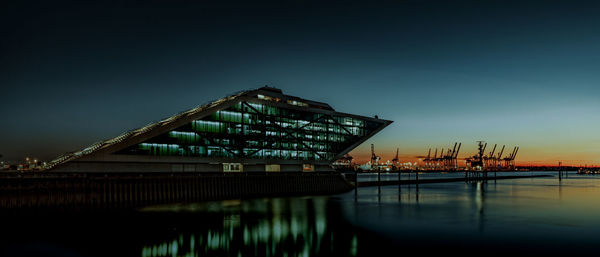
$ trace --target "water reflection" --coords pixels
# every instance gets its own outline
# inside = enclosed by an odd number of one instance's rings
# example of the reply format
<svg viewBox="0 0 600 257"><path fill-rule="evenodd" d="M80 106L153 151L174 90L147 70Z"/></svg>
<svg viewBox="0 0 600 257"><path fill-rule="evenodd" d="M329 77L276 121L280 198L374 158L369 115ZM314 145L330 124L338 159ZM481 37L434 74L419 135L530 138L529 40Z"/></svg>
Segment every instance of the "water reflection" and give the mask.
<svg viewBox="0 0 600 257"><path fill-rule="evenodd" d="M572 175L559 181L557 177L545 178L529 178L480 182L463 182L398 186L366 187L344 194L327 197L305 197L262 199L251 199L179 205L158 206L130 213L102 213L96 212L40 217L23 215L7 217L0 234L0 256L17 255L31 249L40 249L40 243L58 252L55 256L64 256L73 251L82 256L334 256L430 255L442 249L446 255L458 253L462 255L553 255L560 254L568 256L595 251L600 242L600 176L580 176ZM48 249L41 254L21 254L25 256L48 255ZM9 248L11 254L3 254L2 247Z"/></svg>
<svg viewBox="0 0 600 257"><path fill-rule="evenodd" d="M600 205L596 204L600 198L600 177L590 177L572 176L559 182L558 177L538 178L528 178L507 180L429 184L416 185L390 186L384 186L380 189L368 188L359 188L357 193L352 196L352 204L347 203L348 194L339 196L338 200L343 203L344 216L354 225L376 231L394 240L394 243L412 249L429 245L448 247L448 251L473 248L498 247L504 251L514 250L545 253L564 252L572 253L585 251L600 243L600 239L596 235L600 233Z"/></svg>
<svg viewBox="0 0 600 257"><path fill-rule="evenodd" d="M205 227L183 232L172 238L144 246L141 250L141 256L284 256L316 256L333 255L356 256L358 247L358 238L355 232L346 230L333 220L335 213L328 205L328 197L315 197L313 198L284 198L218 202L187 205L172 205L145 209L145 211L154 212L174 211L181 212L192 212L200 214L214 214L210 220L203 221Z"/></svg>

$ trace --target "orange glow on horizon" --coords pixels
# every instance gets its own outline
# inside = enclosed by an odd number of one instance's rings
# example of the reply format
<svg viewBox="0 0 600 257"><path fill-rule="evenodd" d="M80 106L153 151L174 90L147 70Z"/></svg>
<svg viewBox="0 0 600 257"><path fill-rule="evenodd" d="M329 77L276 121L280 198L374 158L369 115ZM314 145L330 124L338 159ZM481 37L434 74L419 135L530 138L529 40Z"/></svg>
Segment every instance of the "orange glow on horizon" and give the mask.
<svg viewBox="0 0 600 257"><path fill-rule="evenodd" d="M517 166L558 166L558 162L562 162L562 166L577 166L600 167L600 154L596 155L592 153L583 154L575 152L563 154L546 153L543 151L535 151L520 149L524 152L519 152L515 160ZM370 149L356 149L349 153L353 158L353 162L359 164L367 163L371 157ZM427 155L427 151L417 153L405 152L403 153L401 148L399 156L399 162L416 162L421 163L422 158ZM385 149L378 152L376 150L376 155L380 156L383 163L394 158L395 153L395 149ZM461 151L458 157L458 162L460 166L465 166L464 158L474 155L476 151ZM490 151L485 151L487 155ZM507 154L502 154L504 158ZM433 149L431 154L433 158Z"/></svg>

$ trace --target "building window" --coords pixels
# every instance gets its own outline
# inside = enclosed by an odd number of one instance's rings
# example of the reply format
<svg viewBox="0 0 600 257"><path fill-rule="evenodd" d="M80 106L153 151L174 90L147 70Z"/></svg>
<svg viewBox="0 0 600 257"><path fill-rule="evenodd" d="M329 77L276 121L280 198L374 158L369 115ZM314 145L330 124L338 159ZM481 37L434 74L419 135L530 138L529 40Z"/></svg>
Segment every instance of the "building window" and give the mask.
<svg viewBox="0 0 600 257"><path fill-rule="evenodd" d="M158 135L141 143L118 152L118 154L126 154L160 156L181 156L215 158L228 158L233 159L237 158L260 159L276 159L306 161L319 160L333 161L334 156L351 146L363 137L367 136L380 126L380 124L338 114L327 115L306 110L297 110L250 102L240 102L235 105L225 109L217 111L201 119L192 121L164 134ZM290 100L290 104L301 106L306 103ZM269 96L262 95L257 97L269 101ZM229 167L222 170L233 170Z"/></svg>
<svg viewBox="0 0 600 257"><path fill-rule="evenodd" d="M240 163L223 163L223 171L226 172L242 172L243 170L243 165Z"/></svg>
<svg viewBox="0 0 600 257"><path fill-rule="evenodd" d="M265 171L268 172L280 172L280 165L278 164L268 164L266 165L265 166Z"/></svg>
<svg viewBox="0 0 600 257"><path fill-rule="evenodd" d="M303 172L310 172L314 171L314 165L312 164L303 164Z"/></svg>
<svg viewBox="0 0 600 257"><path fill-rule="evenodd" d="M292 105L305 107L309 105L308 104L294 100L287 100L287 103Z"/></svg>

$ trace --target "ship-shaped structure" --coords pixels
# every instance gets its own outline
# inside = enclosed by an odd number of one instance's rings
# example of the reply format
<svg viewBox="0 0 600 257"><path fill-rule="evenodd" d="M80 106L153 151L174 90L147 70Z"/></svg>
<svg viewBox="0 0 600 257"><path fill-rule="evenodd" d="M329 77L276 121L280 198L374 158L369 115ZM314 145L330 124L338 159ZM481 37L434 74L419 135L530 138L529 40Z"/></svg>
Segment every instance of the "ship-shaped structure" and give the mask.
<svg viewBox="0 0 600 257"><path fill-rule="evenodd" d="M96 143L79 151L68 153L50 162L47 168L53 171L86 172L243 172L287 171L291 172L310 171L333 171L331 164L390 124L389 120L337 112L328 104L283 94L279 88L263 87L237 93L180 113L168 118L128 132L114 138Z"/></svg>

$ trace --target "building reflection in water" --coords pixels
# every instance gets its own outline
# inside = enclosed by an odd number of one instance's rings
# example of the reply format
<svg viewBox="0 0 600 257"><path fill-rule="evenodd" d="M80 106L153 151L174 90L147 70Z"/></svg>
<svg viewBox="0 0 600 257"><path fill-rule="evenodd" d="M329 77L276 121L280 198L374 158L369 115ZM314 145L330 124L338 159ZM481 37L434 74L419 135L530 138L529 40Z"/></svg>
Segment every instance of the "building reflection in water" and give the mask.
<svg viewBox="0 0 600 257"><path fill-rule="evenodd" d="M339 210L333 210L326 197L312 197L310 198L285 198L230 201L185 205L175 205L152 208L146 211L172 211L197 213L199 219L205 219L195 225L194 229L189 229L172 238L146 245L141 250L142 257L157 256L312 256L329 256L333 255L356 256L358 248L358 237L348 224L340 220Z"/></svg>

